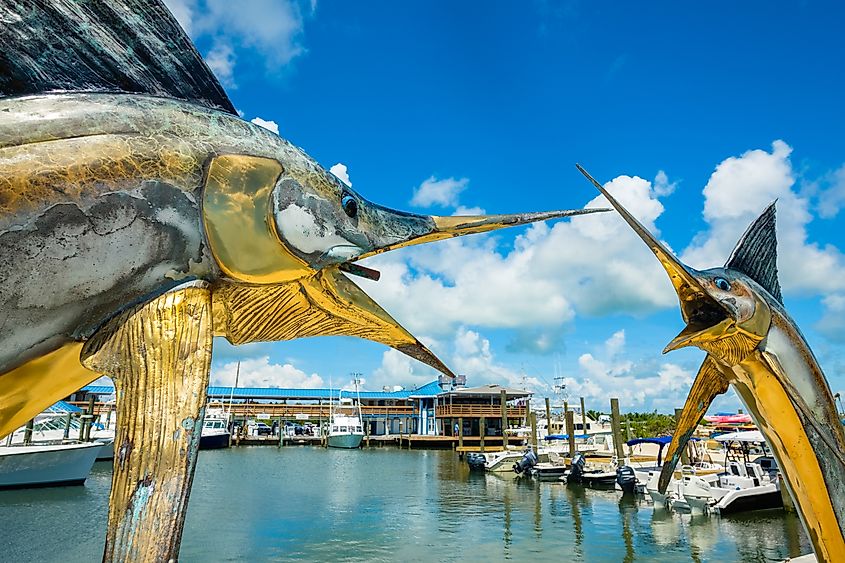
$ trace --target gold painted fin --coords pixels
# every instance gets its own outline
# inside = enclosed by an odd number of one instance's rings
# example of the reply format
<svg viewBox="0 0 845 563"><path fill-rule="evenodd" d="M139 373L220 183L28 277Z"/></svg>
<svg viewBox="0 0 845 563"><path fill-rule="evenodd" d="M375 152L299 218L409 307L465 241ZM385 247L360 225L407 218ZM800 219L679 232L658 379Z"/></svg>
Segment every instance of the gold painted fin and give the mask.
<svg viewBox="0 0 845 563"><path fill-rule="evenodd" d="M79 356L83 343L71 342L0 376L0 438L5 437L50 406L98 378L100 374L91 371L80 365Z"/></svg>
<svg viewBox="0 0 845 563"><path fill-rule="evenodd" d="M234 345L260 341L277 341L316 336L354 336L388 345L450 376L455 376L432 352L404 328L364 292L336 268L327 268L310 277L285 284L265 285L249 285L225 283L214 290L215 320L215 334L226 337Z"/></svg>
<svg viewBox="0 0 845 563"><path fill-rule="evenodd" d="M728 384L718 367L714 359L708 355L702 364L694 381L676 426L672 441L667 450L658 485L658 489L661 494L665 493L678 461L692 434L716 396L725 393L728 388Z"/></svg>
<svg viewBox="0 0 845 563"><path fill-rule="evenodd" d="M261 284L284 283L307 275L313 271L300 259L291 254L279 240L275 232L269 209L271 192L283 171L281 164L273 159L243 155L225 155L214 157L209 165L203 197L203 217L210 248L215 259L226 276L243 282Z"/></svg>
<svg viewBox="0 0 845 563"><path fill-rule="evenodd" d="M88 368L109 373L115 381L117 415L113 475L104 561L177 561L186 509L193 477L205 407L212 347L212 309L210 292L205 283L195 282L174 289L145 304L134 307L113 318L84 345L81 359Z"/></svg>

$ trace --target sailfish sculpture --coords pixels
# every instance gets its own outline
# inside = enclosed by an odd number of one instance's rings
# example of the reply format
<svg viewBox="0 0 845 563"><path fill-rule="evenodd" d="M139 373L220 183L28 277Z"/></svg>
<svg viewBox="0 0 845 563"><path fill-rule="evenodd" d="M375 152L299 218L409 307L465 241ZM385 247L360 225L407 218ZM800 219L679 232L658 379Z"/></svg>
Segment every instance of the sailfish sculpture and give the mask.
<svg viewBox="0 0 845 563"><path fill-rule="evenodd" d="M178 23L158 0L0 0L0 261L0 436L6 435L52 403L106 373L114 379L119 412L105 560L167 560L177 558L206 399L213 335L237 344L325 335L355 336L386 344L451 376L449 368L362 291L343 272L377 279L379 274L355 261L392 249L595 210L464 217L432 217L394 211L369 202L287 141L242 119Z"/></svg>
<svg viewBox="0 0 845 563"><path fill-rule="evenodd" d="M660 492L665 492L679 458L691 435L715 397L733 387L760 429L772 450L819 561L845 561L845 437L826 378L804 337L784 307L777 275L776 210L774 202L751 224L734 249L724 267L699 271L686 266L652 235L600 184L579 166L579 170L592 182L653 252L666 271L679 298L682 316L687 325L665 348L664 353L681 347L694 346L704 350L707 355L694 381L666 456L659 483Z"/></svg>

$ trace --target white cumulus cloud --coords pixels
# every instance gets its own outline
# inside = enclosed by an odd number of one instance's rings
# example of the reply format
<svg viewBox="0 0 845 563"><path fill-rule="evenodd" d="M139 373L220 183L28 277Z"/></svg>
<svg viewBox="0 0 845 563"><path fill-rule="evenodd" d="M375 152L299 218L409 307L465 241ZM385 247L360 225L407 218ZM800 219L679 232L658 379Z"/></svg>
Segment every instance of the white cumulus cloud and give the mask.
<svg viewBox="0 0 845 563"><path fill-rule="evenodd" d="M467 188L469 180L466 178L457 179L452 177L438 180L435 176L431 176L421 183L419 187L415 190L410 203L415 206L428 208L435 205L443 207L453 207L458 205L458 197L461 192Z"/></svg>
<svg viewBox="0 0 845 563"><path fill-rule="evenodd" d="M256 117L251 120L251 123L255 124L268 130L278 135L279 133L279 129L278 125L275 121L269 120L265 120L259 117Z"/></svg>
<svg viewBox="0 0 845 563"><path fill-rule="evenodd" d="M240 361L240 370L237 378L239 387L319 388L325 386L323 378L316 373L308 374L289 363L281 364L271 363L268 355L255 358L250 358ZM238 362L233 361L220 365L212 366L211 381L213 385L231 386L235 384Z"/></svg>
<svg viewBox="0 0 845 563"><path fill-rule="evenodd" d="M350 187L352 187L352 183L349 177L347 167L344 163L337 163L330 168L330 172L343 182Z"/></svg>

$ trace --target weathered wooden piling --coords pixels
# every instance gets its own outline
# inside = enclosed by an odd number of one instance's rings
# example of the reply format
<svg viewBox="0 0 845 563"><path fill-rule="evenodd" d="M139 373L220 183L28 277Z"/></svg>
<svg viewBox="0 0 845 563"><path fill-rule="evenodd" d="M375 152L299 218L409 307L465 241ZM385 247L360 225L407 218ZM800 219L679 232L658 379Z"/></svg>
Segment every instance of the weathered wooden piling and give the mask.
<svg viewBox="0 0 845 563"><path fill-rule="evenodd" d="M532 438L532 442L535 452L538 446L537 424L536 413L530 413Z"/></svg>
<svg viewBox="0 0 845 563"><path fill-rule="evenodd" d="M617 459L621 464L624 459L624 454L620 421L619 402L618 398L611 398L611 424L613 437L614 447Z"/></svg>
<svg viewBox="0 0 845 563"><path fill-rule="evenodd" d="M30 419L26 424L25 428L24 437L24 444L31 444L34 424L34 419Z"/></svg>
<svg viewBox="0 0 845 563"><path fill-rule="evenodd" d="M65 424L63 434L63 440L68 440L71 426L71 422L73 414L71 412L67 412L65 418Z"/></svg>
<svg viewBox="0 0 845 563"><path fill-rule="evenodd" d="M463 422L463 418L459 416L458 420L459 430L458 438L459 442L458 441L459 448L463 448L464 428Z"/></svg>
<svg viewBox="0 0 845 563"><path fill-rule="evenodd" d="M500 393L500 400L501 424L502 444L503 448L507 448L508 443L507 436L507 430L508 426L507 417L507 394L506 390L502 389Z"/></svg>
<svg viewBox="0 0 845 563"><path fill-rule="evenodd" d="M550 399L546 396L545 401L546 418L547 424L547 436L552 434L551 427L551 416Z"/></svg>
<svg viewBox="0 0 845 563"><path fill-rule="evenodd" d="M587 434L587 423L585 405L585 401L584 397L580 397L581 414L582 422L582 434Z"/></svg>
<svg viewBox="0 0 845 563"><path fill-rule="evenodd" d="M480 417L479 422L480 451L482 454L485 450L485 445L486 417Z"/></svg>
<svg viewBox="0 0 845 563"><path fill-rule="evenodd" d="M568 436L569 452L569 456L572 457L575 453L576 449L575 440L574 417L574 412L570 411L567 411L565 417L566 431Z"/></svg>

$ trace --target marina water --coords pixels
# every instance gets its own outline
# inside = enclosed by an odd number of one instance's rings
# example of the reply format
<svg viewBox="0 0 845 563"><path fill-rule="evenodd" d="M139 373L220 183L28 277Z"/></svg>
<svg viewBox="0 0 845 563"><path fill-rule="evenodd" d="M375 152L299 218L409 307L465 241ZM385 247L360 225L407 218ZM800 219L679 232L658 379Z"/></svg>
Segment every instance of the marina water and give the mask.
<svg viewBox="0 0 845 563"><path fill-rule="evenodd" d="M401 450L389 447L357 450L327 450L315 447L244 447L200 452L181 550L181 561L347 560L352 561L491 561L511 559L521 561L777 561L811 551L797 517L779 509L721 518L657 511L643 499L624 499L618 494L492 474L472 473L453 451ZM98 462L85 486L0 492L0 561L99 561L102 555L111 473L110 462Z"/></svg>

